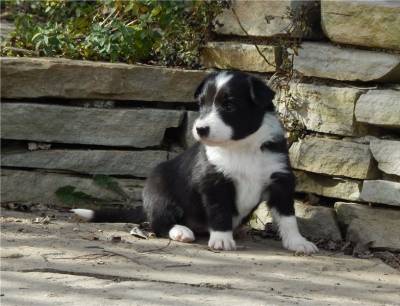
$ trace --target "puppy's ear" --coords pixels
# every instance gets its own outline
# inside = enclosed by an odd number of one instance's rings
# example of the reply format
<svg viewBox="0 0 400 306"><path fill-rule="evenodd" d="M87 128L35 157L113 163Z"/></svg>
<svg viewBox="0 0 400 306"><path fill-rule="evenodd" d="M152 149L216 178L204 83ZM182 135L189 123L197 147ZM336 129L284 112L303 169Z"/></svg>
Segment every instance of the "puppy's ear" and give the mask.
<svg viewBox="0 0 400 306"><path fill-rule="evenodd" d="M212 72L203 79L203 80L199 85L196 90L194 94L194 98L197 100L199 96L203 90L206 83L211 79L215 77L217 73L216 72Z"/></svg>
<svg viewBox="0 0 400 306"><path fill-rule="evenodd" d="M250 76L252 77L249 77L250 87L250 94L252 99L254 103L268 111L272 111L271 112L275 110L274 104L272 102L274 98L275 94L275 92L271 89L261 80L255 77Z"/></svg>

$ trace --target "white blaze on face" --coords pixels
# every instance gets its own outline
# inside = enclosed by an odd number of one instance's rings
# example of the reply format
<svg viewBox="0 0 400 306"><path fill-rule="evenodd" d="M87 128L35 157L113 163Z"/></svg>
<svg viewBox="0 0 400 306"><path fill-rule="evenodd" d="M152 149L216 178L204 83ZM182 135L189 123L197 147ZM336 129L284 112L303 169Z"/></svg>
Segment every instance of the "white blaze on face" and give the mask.
<svg viewBox="0 0 400 306"><path fill-rule="evenodd" d="M196 120L193 126L192 132L195 139L199 141L202 140L205 142L210 142L208 144L224 142L232 139L233 133L232 128L225 123L222 119L219 113L214 101L210 112L203 117ZM215 80L216 89L216 93L214 99L218 94L219 90L230 81L233 75L226 72L221 72L223 73L218 74ZM200 138L197 132L197 128L204 128L209 127L209 135L204 139Z"/></svg>
<svg viewBox="0 0 400 306"><path fill-rule="evenodd" d="M230 81L233 76L233 75L226 72L221 72L223 73L218 74L215 81L216 83L216 93L226 84Z"/></svg>
<svg viewBox="0 0 400 306"><path fill-rule="evenodd" d="M203 140L206 142L208 141L217 143L231 140L233 135L232 127L231 127L224 123L218 112L217 108L213 105L211 110L206 116L202 118L198 118L195 122L193 126L193 130L192 130L194 138L199 141L201 140L197 132L197 128L209 127L209 135Z"/></svg>

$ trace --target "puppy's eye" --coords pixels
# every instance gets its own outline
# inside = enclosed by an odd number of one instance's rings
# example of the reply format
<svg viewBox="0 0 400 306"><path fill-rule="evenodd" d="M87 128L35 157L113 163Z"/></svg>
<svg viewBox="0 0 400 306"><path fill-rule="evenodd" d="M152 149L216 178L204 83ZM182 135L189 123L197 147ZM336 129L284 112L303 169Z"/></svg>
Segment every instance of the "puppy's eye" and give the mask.
<svg viewBox="0 0 400 306"><path fill-rule="evenodd" d="M236 110L236 105L234 103L230 102L225 102L227 103L224 103L222 107L223 109L224 110L228 112L232 112Z"/></svg>

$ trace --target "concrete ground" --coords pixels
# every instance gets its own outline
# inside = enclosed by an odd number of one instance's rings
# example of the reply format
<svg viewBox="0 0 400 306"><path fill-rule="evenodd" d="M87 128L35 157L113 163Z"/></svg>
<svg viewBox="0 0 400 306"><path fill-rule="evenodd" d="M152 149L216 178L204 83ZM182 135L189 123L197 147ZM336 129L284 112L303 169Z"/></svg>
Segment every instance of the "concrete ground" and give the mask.
<svg viewBox="0 0 400 306"><path fill-rule="evenodd" d="M376 259L358 259L340 254L323 251L311 257L297 256L282 249L280 242L259 238L255 241L250 238L238 241L240 249L234 252L214 252L207 249L205 239L193 244L170 242L166 239L154 239L144 240L129 235L130 226L126 224L78 224L61 215L47 224L34 215L3 210L1 220L1 305L19 306L24 305L97 305L183 305L352 305L400 305L400 273Z"/></svg>

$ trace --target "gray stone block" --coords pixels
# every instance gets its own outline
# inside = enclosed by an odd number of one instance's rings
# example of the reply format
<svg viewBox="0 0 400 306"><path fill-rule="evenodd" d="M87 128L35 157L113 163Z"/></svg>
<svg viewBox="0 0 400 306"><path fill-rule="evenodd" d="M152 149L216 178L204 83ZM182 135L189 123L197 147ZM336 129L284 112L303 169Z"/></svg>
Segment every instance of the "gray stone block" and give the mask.
<svg viewBox="0 0 400 306"><path fill-rule="evenodd" d="M178 127L181 123L183 116L183 111L152 109L108 109L73 107L54 105L23 103L3 103L1 107L2 126L1 137L9 139L22 140L29 140L47 142L117 146L128 146L142 148L152 146L158 146L162 143L166 129L172 127Z"/></svg>
<svg viewBox="0 0 400 306"><path fill-rule="evenodd" d="M293 168L311 172L336 176L341 176L359 179L367 179L376 178L378 173L372 158L368 145L360 144L348 141L335 140L327 138L309 137L292 144L290 151L290 158Z"/></svg>
<svg viewBox="0 0 400 306"><path fill-rule="evenodd" d="M370 47L394 49L400 50L400 37L399 33L400 25L400 1L343 1L321 0L321 21L323 29L328 38L332 41L340 43Z"/></svg>
<svg viewBox="0 0 400 306"><path fill-rule="evenodd" d="M209 72L198 70L188 70L142 65L131 65L120 63L109 63L74 60L55 58L22 58L6 57L0 59L2 80L1 93L1 98L34 98L47 97L77 99L131 100L175 102L189 102L194 101L193 95L197 86Z"/></svg>
<svg viewBox="0 0 400 306"><path fill-rule="evenodd" d="M360 96L357 102L355 110L356 121L368 124L392 128L400 128L400 91L386 89L388 90L371 90Z"/></svg>
<svg viewBox="0 0 400 306"><path fill-rule="evenodd" d="M346 81L359 81L400 82L400 56L398 55L375 51L370 51L340 47L328 43L312 42L303 42L298 51L298 56L294 56L294 69L306 76L331 79Z"/></svg>
<svg viewBox="0 0 400 306"><path fill-rule="evenodd" d="M396 182L380 180L364 180L362 191L360 196L364 201L369 202L384 204L398 206L400 206L400 182Z"/></svg>
<svg viewBox="0 0 400 306"><path fill-rule="evenodd" d="M38 151L2 154L1 159L2 166L13 167L32 168L54 170L66 170L80 173L112 175L126 175L138 177L146 177L155 166L161 162L167 160L168 151L128 151L106 150L38 150Z"/></svg>
<svg viewBox="0 0 400 306"><path fill-rule="evenodd" d="M400 249L400 211L391 209L375 208L359 204L338 202L334 204L339 224L345 228L347 232L347 240L356 243L361 243L363 244L372 243L372 247L379 248Z"/></svg>

